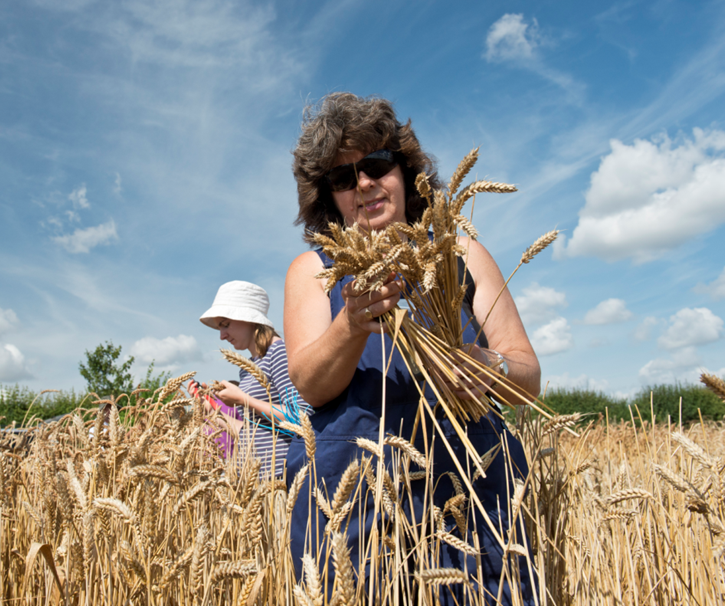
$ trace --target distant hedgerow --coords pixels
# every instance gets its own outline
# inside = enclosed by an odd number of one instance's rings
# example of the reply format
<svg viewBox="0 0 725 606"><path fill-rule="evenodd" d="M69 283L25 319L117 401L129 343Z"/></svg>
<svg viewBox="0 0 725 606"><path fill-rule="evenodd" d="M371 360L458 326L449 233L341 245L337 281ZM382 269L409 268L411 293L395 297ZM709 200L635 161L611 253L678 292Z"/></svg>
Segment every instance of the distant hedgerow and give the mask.
<svg viewBox="0 0 725 606"><path fill-rule="evenodd" d="M608 417L611 423L621 420L637 420L652 421L652 411L656 422L665 422L668 417L675 423L680 422L680 399L681 401L681 419L683 423L699 422L700 414L704 420L721 421L725 415L725 403L712 392L701 386L688 384L646 386L630 400L619 398L591 390L557 388L546 392L544 400L545 404L558 414L572 414L577 412L604 418ZM588 422L592 417L585 417L583 421Z"/></svg>

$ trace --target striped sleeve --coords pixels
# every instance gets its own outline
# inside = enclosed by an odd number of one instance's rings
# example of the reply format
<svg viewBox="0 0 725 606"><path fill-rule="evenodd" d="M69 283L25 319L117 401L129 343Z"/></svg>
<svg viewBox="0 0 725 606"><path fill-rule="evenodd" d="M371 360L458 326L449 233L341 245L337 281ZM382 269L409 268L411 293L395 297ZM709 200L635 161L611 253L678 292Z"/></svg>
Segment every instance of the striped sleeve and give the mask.
<svg viewBox="0 0 725 606"><path fill-rule="evenodd" d="M279 401L285 408L285 412L289 412L290 405L295 401L301 412L311 414L312 408L302 399L289 378L288 369L288 363L286 351L286 347L283 341L279 340L272 344L266 355L263 359L268 367L263 370L269 378L274 387L274 391L278 394Z"/></svg>
<svg viewBox="0 0 725 606"><path fill-rule="evenodd" d="M271 431L270 420L250 409L243 407L237 407L235 413L238 419L249 421L240 433L237 459L240 467L249 455L256 457L261 460L260 476L269 478L274 458L274 475L280 478L282 474L291 437L283 432ZM288 417L294 418L294 411L299 409L300 413L311 414L312 408L300 398L289 378L286 351L283 340L279 340L272 344L263 358L256 357L252 359L268 379L270 386L271 403L277 409L282 408ZM267 402L270 398L265 388L247 371L241 370L239 388L252 398Z"/></svg>

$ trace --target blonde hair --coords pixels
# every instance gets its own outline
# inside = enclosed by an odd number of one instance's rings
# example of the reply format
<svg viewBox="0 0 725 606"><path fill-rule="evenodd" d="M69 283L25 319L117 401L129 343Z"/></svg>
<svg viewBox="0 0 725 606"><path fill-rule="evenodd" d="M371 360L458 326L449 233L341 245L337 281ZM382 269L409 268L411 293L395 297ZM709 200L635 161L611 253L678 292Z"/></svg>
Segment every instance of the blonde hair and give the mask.
<svg viewBox="0 0 725 606"><path fill-rule="evenodd" d="M259 357L264 357L272 343L273 339L280 336L273 327L260 324L255 324L254 341Z"/></svg>

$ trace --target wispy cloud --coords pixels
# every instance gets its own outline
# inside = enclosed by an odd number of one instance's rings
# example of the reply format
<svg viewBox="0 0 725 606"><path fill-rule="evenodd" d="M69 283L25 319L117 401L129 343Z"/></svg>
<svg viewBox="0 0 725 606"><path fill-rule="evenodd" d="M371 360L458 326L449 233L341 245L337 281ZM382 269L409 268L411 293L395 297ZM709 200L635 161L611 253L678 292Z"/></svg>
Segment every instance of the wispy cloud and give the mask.
<svg viewBox="0 0 725 606"><path fill-rule="evenodd" d="M94 227L89 227L84 229L78 228L72 234L53 237L53 241L60 245L69 252L75 254L84 253L88 253L94 248L100 245L106 245L119 239L116 230L115 222L112 220L108 222Z"/></svg>
<svg viewBox="0 0 725 606"><path fill-rule="evenodd" d="M191 336L181 334L176 337L168 337L161 339L150 337L145 337L135 342L130 350L130 354L134 356L136 360L148 364L154 362L157 367L164 369L176 366L181 363L197 361L201 359L201 351L195 338Z"/></svg>
<svg viewBox="0 0 725 606"><path fill-rule="evenodd" d="M546 324L536 329L531 338L531 342L534 349L539 356L547 356L564 352L574 347L574 341L568 321L564 317L559 317Z"/></svg>
<svg viewBox="0 0 725 606"><path fill-rule="evenodd" d="M486 38L486 49L485 58L489 61L532 61L535 57L536 50L539 45L538 23L534 18L531 24L524 23L523 14L514 14L510 13L504 15L491 26Z"/></svg>
<svg viewBox="0 0 725 606"><path fill-rule="evenodd" d="M550 287L542 286L535 282L523 289L522 294L515 298L515 303L523 321L527 326L540 324L545 322L550 321L558 316L557 310L564 308L568 305L565 293L556 290Z"/></svg>
<svg viewBox="0 0 725 606"><path fill-rule="evenodd" d="M642 383L651 385L665 383L672 383L685 380L697 382L701 360L694 347L685 347L673 351L669 358L657 358L646 363L639 371L639 378Z"/></svg>
<svg viewBox="0 0 725 606"><path fill-rule="evenodd" d="M82 184L81 186L74 190L69 194L68 199L72 202L74 209L85 209L90 208L90 204L87 197L87 189L85 184Z"/></svg>
<svg viewBox="0 0 725 606"><path fill-rule="evenodd" d="M695 286L693 290L696 292L710 295L715 300L725 299L725 268L715 280L708 284L703 284L701 283Z"/></svg>
<svg viewBox="0 0 725 606"><path fill-rule="evenodd" d="M650 340L652 337L652 330L662 322L660 320L652 316L648 316L638 325L632 335L635 340L641 342Z"/></svg>
<svg viewBox="0 0 725 606"><path fill-rule="evenodd" d="M540 48L543 40L539 30L538 22L535 18L529 23L525 23L523 14L507 13L497 20L489 29L486 39L486 49L483 56L488 62L497 63L509 63L518 67L529 70L559 86L569 94L569 100L577 103L581 102L584 91L583 85L567 74L547 65L540 53Z"/></svg>
<svg viewBox="0 0 725 606"><path fill-rule="evenodd" d="M19 321L15 312L11 309L5 309L0 308L0 335L9 332L15 328L19 325Z"/></svg>

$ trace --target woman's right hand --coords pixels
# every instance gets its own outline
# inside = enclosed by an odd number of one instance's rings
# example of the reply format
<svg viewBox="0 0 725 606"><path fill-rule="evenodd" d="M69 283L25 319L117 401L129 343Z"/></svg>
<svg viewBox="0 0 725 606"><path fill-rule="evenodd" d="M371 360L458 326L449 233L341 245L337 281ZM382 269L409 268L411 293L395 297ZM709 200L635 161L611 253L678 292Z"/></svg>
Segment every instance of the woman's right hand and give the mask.
<svg viewBox="0 0 725 606"><path fill-rule="evenodd" d="M345 390L352 379L371 333L383 333L386 325L377 318L393 309L398 302L403 286L392 272L379 291L360 294L353 292L353 284L345 285L341 291L344 305L333 318L329 296L324 291L324 282L316 277L324 268L320 257L315 251L308 251L297 257L288 270L285 288L285 341L288 357L290 378L304 400L315 408L330 402Z"/></svg>
<svg viewBox="0 0 725 606"><path fill-rule="evenodd" d="M341 293L345 303L345 308L351 328L360 330L369 333L383 333L387 328L378 318L391 310L398 304L402 290L402 283L395 273L390 273L383 286L378 291L369 291L359 295L354 294L355 281L351 282L343 287Z"/></svg>

